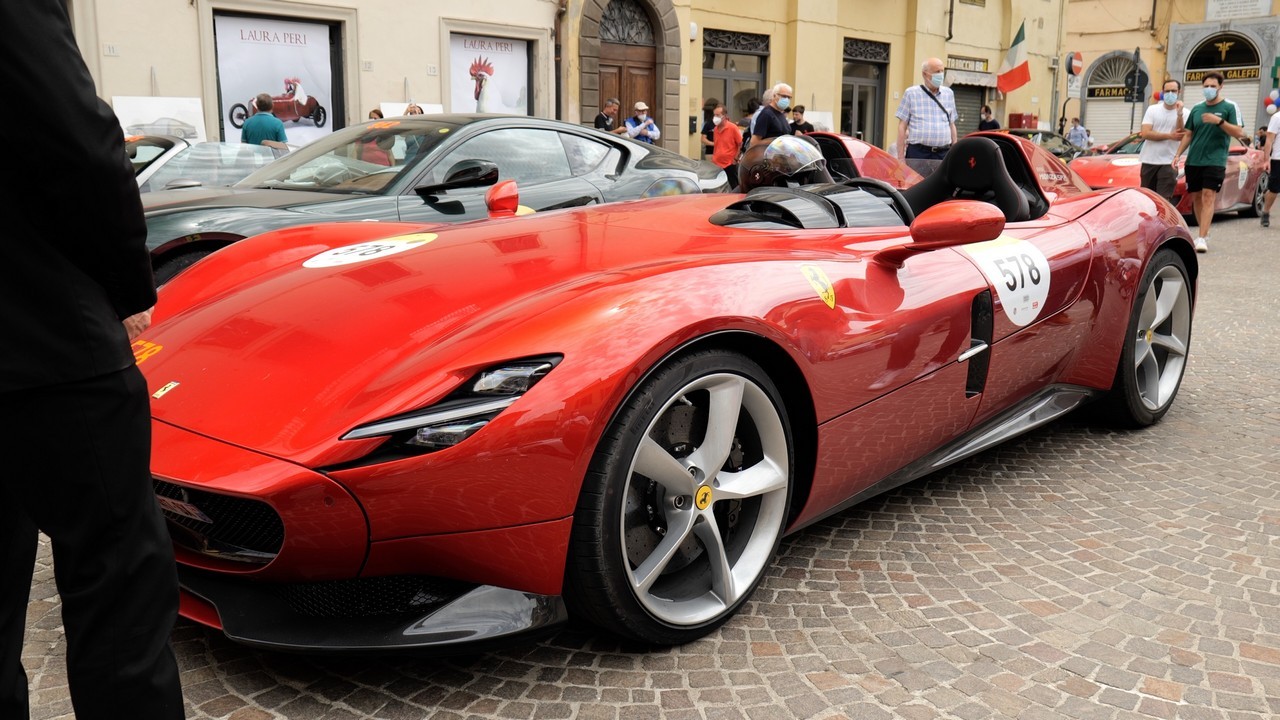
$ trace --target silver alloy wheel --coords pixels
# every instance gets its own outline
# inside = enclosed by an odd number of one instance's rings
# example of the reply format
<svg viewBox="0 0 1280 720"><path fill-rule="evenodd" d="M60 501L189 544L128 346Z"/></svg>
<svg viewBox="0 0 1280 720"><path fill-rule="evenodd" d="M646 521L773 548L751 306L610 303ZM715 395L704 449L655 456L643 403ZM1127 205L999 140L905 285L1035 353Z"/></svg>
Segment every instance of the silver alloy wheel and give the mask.
<svg viewBox="0 0 1280 720"><path fill-rule="evenodd" d="M646 430L629 469L621 517L621 540L629 585L640 604L656 618L673 626L688 626L706 622L728 611L751 589L769 561L784 524L788 492L790 460L787 439L779 413L762 387L739 374L717 373L694 379L669 398ZM688 446L674 451L655 439L655 430L669 422L668 414L693 406L706 418L705 431ZM733 471L724 468L739 459L744 463ZM751 447L743 454L743 439Z"/></svg>
<svg viewBox="0 0 1280 720"><path fill-rule="evenodd" d="M1157 272L1146 292L1137 325L1134 356L1134 371L1139 397L1148 410L1157 411L1170 401L1178 387L1185 367L1191 328L1191 297L1187 282L1181 272L1172 265L1166 265Z"/></svg>
<svg viewBox="0 0 1280 720"><path fill-rule="evenodd" d="M1266 187L1269 179L1269 175L1266 171L1259 175L1257 187L1255 189L1255 196L1252 203L1254 214L1259 215L1264 211Z"/></svg>

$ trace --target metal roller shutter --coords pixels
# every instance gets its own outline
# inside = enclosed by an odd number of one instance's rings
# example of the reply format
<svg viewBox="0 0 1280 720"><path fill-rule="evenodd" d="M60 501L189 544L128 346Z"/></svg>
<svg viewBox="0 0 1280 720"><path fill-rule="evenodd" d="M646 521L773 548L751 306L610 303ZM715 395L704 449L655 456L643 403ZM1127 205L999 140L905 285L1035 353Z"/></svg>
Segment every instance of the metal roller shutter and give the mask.
<svg viewBox="0 0 1280 720"><path fill-rule="evenodd" d="M1242 119L1242 124L1249 137L1253 136L1259 124L1265 125L1267 121L1257 122L1256 117L1257 100L1259 96L1260 88L1259 79L1249 80L1229 81L1223 85L1223 95L1227 99L1235 102Z"/></svg>
<svg viewBox="0 0 1280 720"><path fill-rule="evenodd" d="M964 85L955 85L951 87L954 94L956 108L959 116L956 123L958 137L978 130L978 124L981 118L981 107L984 103L984 88Z"/></svg>
<svg viewBox="0 0 1280 720"><path fill-rule="evenodd" d="M1134 104L1121 100L1101 99L1093 99L1088 101L1086 116L1081 121L1090 132L1096 143L1107 144L1120 140L1130 134L1131 113L1132 115L1132 133L1141 129L1141 121L1147 105L1142 103Z"/></svg>

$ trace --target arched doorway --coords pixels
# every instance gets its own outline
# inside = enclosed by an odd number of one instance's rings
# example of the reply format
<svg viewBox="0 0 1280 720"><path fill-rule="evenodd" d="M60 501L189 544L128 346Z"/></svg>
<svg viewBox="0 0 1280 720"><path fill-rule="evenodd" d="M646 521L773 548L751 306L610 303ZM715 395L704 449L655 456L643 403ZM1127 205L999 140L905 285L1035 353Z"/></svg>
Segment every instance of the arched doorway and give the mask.
<svg viewBox="0 0 1280 720"><path fill-rule="evenodd" d="M1143 90L1142 102L1134 103L1127 102L1126 78L1134 71L1133 53L1121 51L1104 55L1091 65L1085 76L1085 101L1080 115L1082 123L1098 143L1111 143L1122 139L1132 132L1138 132L1152 90L1148 70L1144 62L1139 59L1138 69L1149 78Z"/></svg>
<svg viewBox="0 0 1280 720"><path fill-rule="evenodd" d="M634 103L641 101L647 103L654 118L661 118L661 101L655 94L656 56L654 28L645 11L636 0L610 0L604 11L600 25L599 87L602 100L615 97L621 101L619 120L632 114Z"/></svg>
<svg viewBox="0 0 1280 720"><path fill-rule="evenodd" d="M663 135L661 144L670 149L679 148L679 89L681 44L672 0L600 0L584 3L579 27L580 87L580 118L594 118L604 99L617 96L624 103L619 116L630 116L635 100L644 100L650 107L650 114L659 122ZM635 33L645 26L653 40L646 46ZM630 97L626 88L629 82L635 94L647 93L648 97ZM614 82L618 89L611 94L605 84ZM644 70L645 62L652 63L649 70ZM605 14L611 16L607 24Z"/></svg>
<svg viewBox="0 0 1280 720"><path fill-rule="evenodd" d="M1260 94L1260 55L1254 44L1246 37L1237 33L1226 32L1213 35L1203 40L1189 55L1184 81L1190 88L1186 94L1189 101L1201 102L1200 90L1194 89L1201 84L1206 72L1217 71L1226 78L1221 94L1227 99L1235 102L1241 114L1242 125L1251 137L1256 127L1257 107Z"/></svg>

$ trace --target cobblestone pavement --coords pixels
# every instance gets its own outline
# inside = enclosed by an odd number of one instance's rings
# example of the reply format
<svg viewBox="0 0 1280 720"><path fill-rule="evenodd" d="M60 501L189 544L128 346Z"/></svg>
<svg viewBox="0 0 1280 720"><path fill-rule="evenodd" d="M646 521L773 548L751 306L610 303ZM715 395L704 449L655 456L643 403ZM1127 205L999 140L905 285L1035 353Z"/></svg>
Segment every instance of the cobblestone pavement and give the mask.
<svg viewBox="0 0 1280 720"><path fill-rule="evenodd" d="M1111 432L1073 417L888 494L786 539L774 569L741 614L713 636L685 647L647 652L577 628L506 652L443 660L401 658L328 660L255 651L185 623L174 634L190 717L247 720L275 718L858 718L1162 718L1248 720L1280 716L1280 311L1280 230L1233 217L1215 224L1211 254L1205 255L1190 366L1175 406L1160 425L1138 432ZM58 607L47 546L42 549L32 592L25 662L31 675L35 718L70 717Z"/></svg>

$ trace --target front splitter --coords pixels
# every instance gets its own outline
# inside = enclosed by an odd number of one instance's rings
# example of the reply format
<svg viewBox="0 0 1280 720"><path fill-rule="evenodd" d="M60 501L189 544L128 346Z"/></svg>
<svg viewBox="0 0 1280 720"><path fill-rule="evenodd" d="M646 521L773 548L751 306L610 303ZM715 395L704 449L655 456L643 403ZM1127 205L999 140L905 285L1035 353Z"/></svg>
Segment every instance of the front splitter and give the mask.
<svg viewBox="0 0 1280 720"><path fill-rule="evenodd" d="M181 591L215 610L223 633L234 642L280 651L345 654L408 651L433 654L456 654L477 652L550 633L566 622L568 614L561 596L535 594L487 585L478 586L420 616L372 617L315 617L297 614L279 595L270 591L264 583L251 582L186 568L179 568ZM211 626L210 617L182 613L191 619ZM197 607L199 603L183 603L184 607Z"/></svg>

